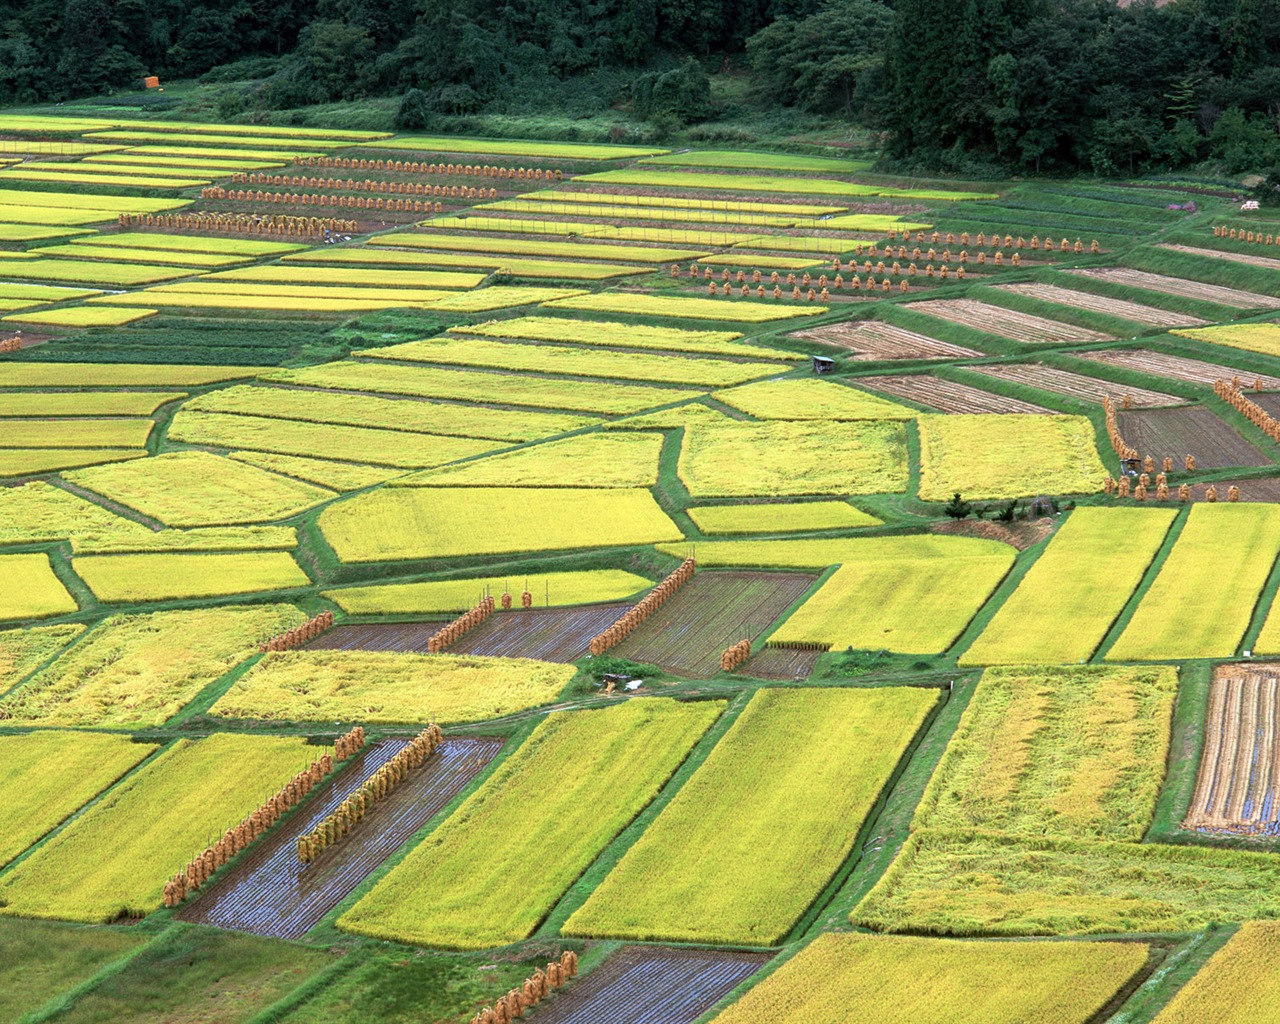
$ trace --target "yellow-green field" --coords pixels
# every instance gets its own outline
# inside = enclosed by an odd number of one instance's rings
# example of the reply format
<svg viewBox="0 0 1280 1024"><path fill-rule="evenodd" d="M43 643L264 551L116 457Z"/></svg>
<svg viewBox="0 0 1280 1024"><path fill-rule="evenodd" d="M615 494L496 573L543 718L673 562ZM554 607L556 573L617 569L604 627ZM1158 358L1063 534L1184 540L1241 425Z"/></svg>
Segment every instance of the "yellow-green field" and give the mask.
<svg viewBox="0 0 1280 1024"><path fill-rule="evenodd" d="M5 765L0 777L0 868L158 748L151 744L135 743L130 736L52 730L0 736L0 764Z"/></svg>
<svg viewBox="0 0 1280 1024"><path fill-rule="evenodd" d="M223 718L286 722L360 721L370 723L453 723L498 717L554 701L576 671L575 666L520 659L358 651L296 651L271 654L242 676L209 712Z"/></svg>
<svg viewBox="0 0 1280 1024"><path fill-rule="evenodd" d="M502 374L456 369L440 369L424 366L402 366L350 361L302 369L274 371L264 376L269 381L397 395L531 407L558 411L613 414L625 414L690 398L697 392L646 385L567 380L509 373Z"/></svg>
<svg viewBox="0 0 1280 1024"><path fill-rule="evenodd" d="M777 642L827 645L835 649L887 650L908 653L939 653L950 647L1013 565L1014 549L997 542L989 542L981 555L907 558L874 557L866 561L848 561L770 637Z"/></svg>
<svg viewBox="0 0 1280 1024"><path fill-rule="evenodd" d="M272 604L168 612L106 618L64 655L0 701L0 718L8 723L47 726L143 728L161 725L200 691L256 651L258 644L304 620L302 615L290 605Z"/></svg>
<svg viewBox="0 0 1280 1024"><path fill-rule="evenodd" d="M1232 656L1246 631L1256 602L1280 548L1280 506L1261 504L1197 504L1192 508L1174 546L1125 629L1105 657L1113 661L1164 660Z"/></svg>
<svg viewBox="0 0 1280 1024"><path fill-rule="evenodd" d="M0 690L7 690L18 683L27 675L51 659L69 643L85 632L86 627L78 624L56 624L19 629L0 630Z"/></svg>
<svg viewBox="0 0 1280 1024"><path fill-rule="evenodd" d="M38 311L6 316L4 320L36 325L62 327L111 327L122 326L154 315L158 311L150 309L78 306L54 310Z"/></svg>
<svg viewBox="0 0 1280 1024"><path fill-rule="evenodd" d="M144 447L154 423L146 418L91 418L87 419L21 419L8 421L0 427L0 448L103 448Z"/></svg>
<svg viewBox="0 0 1280 1024"><path fill-rule="evenodd" d="M25 392L0 393L0 417L147 416L162 405L186 397L184 392L115 391L107 392Z"/></svg>
<svg viewBox="0 0 1280 1024"><path fill-rule="evenodd" d="M454 814L425 838L387 877L339 919L339 927L357 934L452 948L477 949L526 939L566 889L598 854L653 798L725 706L722 702L683 703L648 697L603 710L560 712L547 717L526 741Z"/></svg>
<svg viewBox="0 0 1280 1024"><path fill-rule="evenodd" d="M124 461L139 458L146 454L142 448L104 449L66 449L28 448L24 449L0 449L0 477L30 476L64 469Z"/></svg>
<svg viewBox="0 0 1280 1024"><path fill-rule="evenodd" d="M505 592L512 594L515 608L520 607L520 594L527 588L534 598L534 608L618 601L631 597L652 586L653 580L621 570L602 569L543 573L505 577L472 578L348 587L326 591L322 594L349 614L364 615L461 613L474 606L483 594L491 594L497 598Z"/></svg>
<svg viewBox="0 0 1280 1024"><path fill-rule="evenodd" d="M100 601L114 603L228 596L308 586L310 581L289 553L276 551L234 553L156 553L82 556L74 559L73 567Z"/></svg>
<svg viewBox="0 0 1280 1024"><path fill-rule="evenodd" d="M265 792L275 791L312 758L311 749L301 737L264 737L217 734L201 740L180 740L117 787L26 860L0 878L0 914L100 923L149 913L161 906L163 885L211 835L220 834L259 805Z"/></svg>
<svg viewBox="0 0 1280 1024"><path fill-rule="evenodd" d="M782 368L779 364L738 362L711 358L624 352L602 352L564 345L500 342L472 339L431 339L358 352L362 357L458 366L555 374L721 387L776 373Z"/></svg>
<svg viewBox="0 0 1280 1024"><path fill-rule="evenodd" d="M573 430L599 422L593 417L575 415L492 409L424 401L412 401L338 392L247 386L235 386L201 394L184 405L185 410L251 416L517 442L533 440ZM0 395L0 410L5 397Z"/></svg>
<svg viewBox="0 0 1280 1024"><path fill-rule="evenodd" d="M632 545L680 539L680 532L645 489L596 490L577 488L443 488L398 488L372 492L327 507L318 519L321 531L343 561L352 562L434 558L493 553Z"/></svg>
<svg viewBox="0 0 1280 1024"><path fill-rule="evenodd" d="M779 943L847 857L864 822L903 752L938 699L932 691L911 688L760 690L699 769L564 927L567 935L761 946Z"/></svg>
<svg viewBox="0 0 1280 1024"><path fill-rule="evenodd" d="M343 492L365 488L385 481L399 474L400 470L388 467L377 467L353 463L261 452L233 451L228 453L228 457L240 462L321 486L336 491Z"/></svg>
<svg viewBox="0 0 1280 1024"><path fill-rule="evenodd" d="M827 307L810 303L784 302L767 303L761 300L727 297L719 299L684 297L672 297L634 293L601 292L547 303L547 307L554 310L566 309L581 311L685 319L714 320L728 322L759 323L782 319L812 316L827 312Z"/></svg>
<svg viewBox="0 0 1280 1024"><path fill-rule="evenodd" d="M900 420L915 419L919 413L912 409L849 386L808 378L787 378L762 381L714 393L717 400L759 419L848 421L885 419Z"/></svg>
<svg viewBox="0 0 1280 1024"><path fill-rule="evenodd" d="M453 334L627 348L636 348L792 360L803 358L800 354L745 344L733 344L743 336L737 331L703 331L629 324L618 322L539 316L527 316L450 329Z"/></svg>
<svg viewBox="0 0 1280 1024"><path fill-rule="evenodd" d="M959 659L961 665L1008 664L1066 664L1085 661L1093 654L1142 578L1165 537L1176 513L1171 509L1082 508L1076 509L980 636ZM1053 593L1053 601L1044 601L1045 593Z"/></svg>
<svg viewBox="0 0 1280 1024"><path fill-rule="evenodd" d="M0 578L5 581L0 590L0 622L51 617L76 611L79 606L53 572L48 555L41 553L0 555Z"/></svg>
<svg viewBox="0 0 1280 1024"><path fill-rule="evenodd" d="M1031 838L1047 837L1139 841L1150 824L1164 775L1171 717L1178 681L1174 668L1069 666L1057 668L1007 668L986 670L916 811L913 827L956 832L976 831Z"/></svg>
<svg viewBox="0 0 1280 1024"><path fill-rule="evenodd" d="M608 434L597 432L536 445L511 452L490 456L458 465L411 475L400 479L395 483L412 486L559 487L624 488L649 487L657 482L659 457L663 442L661 435L650 433L624 433Z"/></svg>
<svg viewBox="0 0 1280 1024"><path fill-rule="evenodd" d="M1280 980L1272 968L1280 951L1280 924L1273 922L1246 922L1189 982L1179 990L1172 1000L1155 1018L1155 1024L1199 1024L1208 1020L1218 1024L1247 1024L1265 1020L1273 1014L1280 991Z"/></svg>
<svg viewBox="0 0 1280 1024"><path fill-rule="evenodd" d="M1270 356L1280 356L1280 323L1223 325L1194 329L1175 330L1170 333L1195 340L1259 353Z"/></svg>
<svg viewBox="0 0 1280 1024"><path fill-rule="evenodd" d="M242 449L305 457L318 456L404 469L431 467L480 454L501 446L496 442L402 431L239 415L193 412L183 410L174 419L167 434L172 440L225 449Z"/></svg>
<svg viewBox="0 0 1280 1024"><path fill-rule="evenodd" d="M251 367L186 365L72 362L60 363L15 362L7 361L0 365L0 387L175 387L194 386L255 376L259 370Z"/></svg>
<svg viewBox="0 0 1280 1024"><path fill-rule="evenodd" d="M880 520L842 501L817 501L798 503L766 503L691 507L686 511L703 533L721 535L756 533L778 533L841 530L882 524Z"/></svg>
<svg viewBox="0 0 1280 1024"><path fill-rule="evenodd" d="M1083 416L951 414L920 416L921 478L919 494L922 500L947 501L958 491L964 498L997 499L1046 494L1097 493L1109 474L1099 458L1093 424Z"/></svg>
<svg viewBox="0 0 1280 1024"><path fill-rule="evenodd" d="M202 451L173 452L134 462L96 467L68 474L69 481L171 526L185 527L267 522L291 516L335 496L333 492Z"/></svg>
<svg viewBox="0 0 1280 1024"><path fill-rule="evenodd" d="M1008 557L1012 549L1002 543L974 538L949 537L930 534L916 534L868 538L747 540L703 541L697 545L697 564L706 567L788 568L821 569L831 565L934 560L941 564L945 559ZM659 550L677 557L688 557L689 543L661 544Z"/></svg>
<svg viewBox="0 0 1280 1024"><path fill-rule="evenodd" d="M1149 951L1141 942L964 942L903 937L829 933L820 937L714 1019L716 1024L841 1024L853 1020L873 1020L883 1024L1087 1024L1144 965Z"/></svg>
<svg viewBox="0 0 1280 1024"><path fill-rule="evenodd" d="M754 497L819 494L866 494L903 492L906 488L908 475L906 435L901 423L869 421L853 423L819 422L744 422L722 417L720 422L695 421L686 429L679 459L679 474L694 497Z"/></svg>

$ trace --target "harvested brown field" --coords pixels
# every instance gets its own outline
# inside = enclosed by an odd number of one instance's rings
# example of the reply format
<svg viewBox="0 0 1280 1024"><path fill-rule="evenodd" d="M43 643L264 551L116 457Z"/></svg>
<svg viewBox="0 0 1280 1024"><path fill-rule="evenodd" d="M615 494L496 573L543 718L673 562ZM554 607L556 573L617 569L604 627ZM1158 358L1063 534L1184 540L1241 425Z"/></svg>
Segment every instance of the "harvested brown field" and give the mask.
<svg viewBox="0 0 1280 1024"><path fill-rule="evenodd" d="M441 628L441 622L354 624L336 626L304 646L308 649L321 650L351 650L397 652L426 652L428 638Z"/></svg>
<svg viewBox="0 0 1280 1024"><path fill-rule="evenodd" d="M1191 496L1193 501L1205 501L1208 487L1213 486L1216 492L1215 501L1225 501L1229 489L1233 486L1239 487L1239 501L1247 503L1251 502L1264 503L1280 503L1280 478L1265 477L1239 480L1216 481L1211 484L1191 484Z"/></svg>
<svg viewBox="0 0 1280 1024"><path fill-rule="evenodd" d="M450 646L447 653L463 655L481 655L536 659L551 662L568 663L587 654L591 638L604 630L632 606L623 602L563 608L516 610L494 615Z"/></svg>
<svg viewBox="0 0 1280 1024"><path fill-rule="evenodd" d="M1237 376L1251 388L1255 379L1260 379L1265 390L1280 390L1280 378L1241 370L1233 367L1142 349L1115 349L1086 353L1073 353L1076 358L1138 372L1157 378L1181 380L1210 387L1218 380L1229 380Z"/></svg>
<svg viewBox="0 0 1280 1024"><path fill-rule="evenodd" d="M868 320L828 325L792 333L791 337L813 341L850 350L852 361L924 360L978 357L984 354L976 350L942 341L880 321Z"/></svg>
<svg viewBox="0 0 1280 1024"><path fill-rule="evenodd" d="M502 739L486 738L447 738L432 757L412 772L387 798L373 805L353 832L305 866L297 860L297 840L312 831L373 773L407 744L406 740L388 739L369 746L342 768L325 791L255 844L232 869L178 913L183 920L282 938L299 938L339 903L472 780L502 747Z"/></svg>
<svg viewBox="0 0 1280 1024"><path fill-rule="evenodd" d="M995 286L1000 290L1036 299L1116 317L1149 326L1171 327L1205 325L1208 321L1195 317L1125 300L1079 291L1050 284L1029 282Z"/></svg>
<svg viewBox="0 0 1280 1024"><path fill-rule="evenodd" d="M1247 396L1250 400L1261 407L1274 417L1280 417L1280 394L1274 393L1256 393L1250 392Z"/></svg>
<svg viewBox="0 0 1280 1024"><path fill-rule="evenodd" d="M1270 464L1270 460L1211 411L1201 406L1189 406L1178 408L1117 412L1118 426L1127 443L1137 449L1142 457L1152 456L1158 464L1166 457L1171 457L1180 469L1187 455L1195 455L1198 469L1210 469L1237 466L1264 466Z"/></svg>
<svg viewBox="0 0 1280 1024"><path fill-rule="evenodd" d="M792 681L806 679L812 674L821 651L783 647L766 647L746 662L737 672L753 678L775 681Z"/></svg>
<svg viewBox="0 0 1280 1024"><path fill-rule="evenodd" d="M770 954L696 949L633 946L625 947L565 991L539 1007L535 1016L540 1024L691 1024L769 960Z"/></svg>
<svg viewBox="0 0 1280 1024"><path fill-rule="evenodd" d="M857 384L947 413L998 413L1047 414L1052 410L1013 398L925 374L873 376L855 378Z"/></svg>
<svg viewBox="0 0 1280 1024"><path fill-rule="evenodd" d="M1256 293L1212 284L1121 267L1072 269L1064 272L1156 292L1200 300L1239 309L1280 307L1280 300ZM1184 247L1168 247L1196 253L1204 250L1189 250Z"/></svg>
<svg viewBox="0 0 1280 1024"><path fill-rule="evenodd" d="M1183 826L1190 829L1251 834L1277 835L1280 831L1280 745L1277 741L1277 717L1280 706L1280 664L1238 665L1218 666L1212 681L1206 718L1205 740L1194 795Z"/></svg>
<svg viewBox="0 0 1280 1024"><path fill-rule="evenodd" d="M586 653L590 639L629 608L629 604L600 604L566 608L520 609L497 613L449 647L449 653L533 658L548 661L567 663ZM441 628L441 621L337 625L306 646L310 649L427 653L429 638Z"/></svg>
<svg viewBox="0 0 1280 1024"><path fill-rule="evenodd" d="M970 371L1006 381L1093 403L1102 403L1104 396L1110 396L1119 407L1127 397L1136 408L1152 408L1184 404L1185 399L1155 391L1133 387L1039 364L1004 364L966 367Z"/></svg>
<svg viewBox="0 0 1280 1024"><path fill-rule="evenodd" d="M698 571L692 579L610 653L617 656L656 665L669 673L690 678L709 678L719 671L722 651L738 641L759 636L813 585L818 576L812 574L752 571Z"/></svg>
<svg viewBox="0 0 1280 1024"><path fill-rule="evenodd" d="M1063 344L1114 340L1110 335L1069 324L970 299L947 299L911 303L905 308L937 317L974 329L1029 344Z"/></svg>
<svg viewBox="0 0 1280 1024"><path fill-rule="evenodd" d="M1238 252L1208 248L1196 247L1170 243L1162 243L1158 248L1200 256L1213 258L1276 270L1280 270L1280 259L1243 252Z"/></svg>
<svg viewBox="0 0 1280 1024"><path fill-rule="evenodd" d="M1021 552L1048 537L1053 528L1053 520L1043 517L1032 521L1016 521L1009 523L980 519L948 520L929 524L930 532L957 536L963 536L998 541L1011 545Z"/></svg>

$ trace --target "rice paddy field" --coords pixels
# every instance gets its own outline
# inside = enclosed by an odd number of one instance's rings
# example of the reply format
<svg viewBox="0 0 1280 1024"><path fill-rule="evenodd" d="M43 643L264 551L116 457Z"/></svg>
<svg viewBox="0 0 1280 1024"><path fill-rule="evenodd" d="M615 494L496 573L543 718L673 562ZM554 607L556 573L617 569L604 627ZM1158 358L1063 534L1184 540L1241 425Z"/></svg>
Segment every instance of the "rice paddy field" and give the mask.
<svg viewBox="0 0 1280 1024"><path fill-rule="evenodd" d="M625 825L656 796L667 779L724 708L718 701L687 705L664 700L639 700L608 710L550 716L443 828L437 830L390 874L338 920L341 927L352 932L386 938L413 939L452 948L478 948L528 937L576 876ZM464 863L470 881L465 891L456 885L458 873L447 866L452 862ZM599 770L579 773L572 769L585 756L599 761Z"/></svg>
<svg viewBox="0 0 1280 1024"><path fill-rule="evenodd" d="M605 144L584 121L581 141L480 138L126 116L127 96L0 116L0 1020L471 1022L564 953L581 956L580 972L532 1011L550 1024L843 1021L1119 1024L1270 1019L1278 887L1275 728L1280 719L1277 410L1280 220L1229 201L1240 183L1216 179L967 181L872 170L879 153L798 133L783 146ZM425 729L434 750L418 763L404 753Z"/></svg>
<svg viewBox="0 0 1280 1024"><path fill-rule="evenodd" d="M161 906L163 883L208 836L232 824L257 807L263 789L278 789L307 759L306 743L295 737L253 737L217 733L202 740L180 740L109 793L32 855L7 871L0 883L3 899L0 914L62 919L94 923L141 916ZM218 786L210 786L210 773L217 773Z"/></svg>
<svg viewBox="0 0 1280 1024"><path fill-rule="evenodd" d="M905 748L937 698L927 690L885 688L877 690L760 690L697 772L565 927L567 934L760 946L777 944L847 856L867 814ZM812 800L795 801L795 792L805 792Z"/></svg>
<svg viewBox="0 0 1280 1024"><path fill-rule="evenodd" d="M826 934L715 1018L721 1024L802 1024L829 1024L870 1015L892 1024L934 1024L1039 1021L1048 1024L1086 1024L1146 962L1147 949L1142 943L1100 942L961 943L954 941L854 934Z"/></svg>

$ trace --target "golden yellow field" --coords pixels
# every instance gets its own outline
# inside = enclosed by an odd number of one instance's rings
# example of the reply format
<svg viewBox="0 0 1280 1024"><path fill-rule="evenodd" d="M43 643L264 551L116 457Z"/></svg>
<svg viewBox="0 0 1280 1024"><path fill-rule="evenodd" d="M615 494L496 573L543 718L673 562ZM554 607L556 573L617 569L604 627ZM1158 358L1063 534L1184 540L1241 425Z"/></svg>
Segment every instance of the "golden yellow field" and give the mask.
<svg viewBox="0 0 1280 1024"><path fill-rule="evenodd" d="M209 712L222 718L273 721L356 721L370 723L450 723L498 717L554 700L577 670L572 666L531 660L361 651L296 651L271 654L239 679Z"/></svg>
<svg viewBox="0 0 1280 1024"><path fill-rule="evenodd" d="M1199 1024L1210 1021L1214 1024L1251 1024L1273 1018L1280 993L1280 979L1273 968L1280 951L1280 924L1273 922L1245 922L1231 938L1177 994L1155 1019L1155 1024Z"/></svg>
<svg viewBox="0 0 1280 1024"><path fill-rule="evenodd" d="M859 934L824 934L715 1018L715 1024L842 1024L863 1020L896 1024L1086 1024L1145 963L1148 948L1140 942L970 942Z"/></svg>
<svg viewBox="0 0 1280 1024"><path fill-rule="evenodd" d="M102 602L114 603L225 596L302 587L311 582L289 553L280 551L226 553L155 553L90 555L74 558L73 567Z"/></svg>
<svg viewBox="0 0 1280 1024"><path fill-rule="evenodd" d="M1097 493L1108 475L1097 452L1094 427L1088 419L1078 416L950 414L920 416L921 471L920 496L922 500L947 501L958 491L964 498L995 499L1051 494Z"/></svg>
<svg viewBox="0 0 1280 1024"><path fill-rule="evenodd" d="M0 736L0 815L0 868L158 748L154 744L134 743L131 736L51 730Z"/></svg>
<svg viewBox="0 0 1280 1024"><path fill-rule="evenodd" d="M0 621L10 621L43 618L77 611L78 605L53 572L48 555L41 553L0 555L0 577L4 582L0 589Z"/></svg>
<svg viewBox="0 0 1280 1024"><path fill-rule="evenodd" d="M0 877L0 914L98 923L148 914L161 906L163 885L212 835L218 835L258 807L265 793L276 790L312 759L314 749L300 737L267 737L215 734L203 740L180 740L129 778L30 857Z"/></svg>
<svg viewBox="0 0 1280 1024"><path fill-rule="evenodd" d="M303 615L290 605L268 604L108 617L64 655L0 701L0 719L10 724L123 728L155 727L166 721L202 689L248 657L261 642L303 621Z"/></svg>

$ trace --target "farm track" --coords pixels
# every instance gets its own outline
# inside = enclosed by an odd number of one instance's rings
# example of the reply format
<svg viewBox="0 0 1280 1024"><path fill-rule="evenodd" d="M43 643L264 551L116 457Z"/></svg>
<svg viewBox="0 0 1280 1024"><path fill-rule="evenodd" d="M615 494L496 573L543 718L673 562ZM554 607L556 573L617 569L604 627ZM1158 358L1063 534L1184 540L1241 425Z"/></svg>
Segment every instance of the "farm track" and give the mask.
<svg viewBox="0 0 1280 1024"><path fill-rule="evenodd" d="M1072 353L1077 358L1142 373L1153 377L1178 380L1210 387L1219 379L1228 381L1237 376L1251 387L1255 380L1260 380L1265 390L1280 390L1280 378L1259 374L1209 362L1142 349L1114 349L1102 351Z"/></svg>
<svg viewBox="0 0 1280 1024"><path fill-rule="evenodd" d="M1051 410L1014 398L925 374L913 375L892 375L855 378L856 382L869 388L946 413L1049 414Z"/></svg>
<svg viewBox="0 0 1280 1024"><path fill-rule="evenodd" d="M1105 396L1110 396L1120 405L1124 398L1129 398L1135 407L1142 408L1173 406L1186 403L1184 399L1159 392L1129 386L1040 364L1006 364L965 367L971 372L1088 402L1100 404Z"/></svg>
<svg viewBox="0 0 1280 1024"><path fill-rule="evenodd" d="M739 671L744 675L765 680L788 681L807 678L812 674L821 651L815 650L805 650L781 647L768 647L753 656Z"/></svg>
<svg viewBox="0 0 1280 1024"><path fill-rule="evenodd" d="M282 938L298 938L316 924L469 783L503 746L500 738L447 738L434 755L372 809L347 837L323 852L313 863L304 866L297 860L296 839L310 832L368 777L408 743L403 740L383 740L367 748L336 776L326 792L299 814L263 838L231 872L178 913L181 920Z"/></svg>
<svg viewBox="0 0 1280 1024"><path fill-rule="evenodd" d="M871 320L849 323L833 324L792 333L791 337L813 341L850 350L853 361L949 359L983 356L979 351L939 340L880 321Z"/></svg>
<svg viewBox="0 0 1280 1024"><path fill-rule="evenodd" d="M1268 466L1270 460L1212 412L1200 405L1175 408L1117 412L1119 430L1127 443L1136 448L1142 456L1153 456L1158 464L1164 457L1171 457L1179 468L1188 454L1195 456L1198 468L1209 469L1237 466Z"/></svg>
<svg viewBox="0 0 1280 1024"><path fill-rule="evenodd" d="M1055 285L1031 282L994 286L999 290L1036 299L1116 317L1144 325L1169 327L1206 325L1208 321L1199 318L1129 301L1061 287Z"/></svg>
<svg viewBox="0 0 1280 1024"><path fill-rule="evenodd" d="M960 298L912 303L905 308L1026 344L1058 344L1107 341L1114 340L1111 336L1100 332L971 299Z"/></svg>
<svg viewBox="0 0 1280 1024"><path fill-rule="evenodd" d="M1211 302L1237 309L1280 307L1280 301L1268 296L1233 288L1121 267L1072 269L1064 272L1108 282L1171 295ZM1184 252L1205 253L1209 251L1167 246Z"/></svg>
<svg viewBox="0 0 1280 1024"><path fill-rule="evenodd" d="M767 961L770 954L656 947L628 946L613 955L606 962L535 1012L539 1024L690 1024Z"/></svg>
<svg viewBox="0 0 1280 1024"><path fill-rule="evenodd" d="M449 654L532 658L550 662L568 663L586 654L592 637L605 629L632 606L624 603L590 605L564 609L533 609L497 613L469 632L448 648Z"/></svg>
<svg viewBox="0 0 1280 1024"><path fill-rule="evenodd" d="M610 653L631 660L653 664L673 674L690 678L710 678L720 670L720 657L725 649L745 637L755 638L767 629L790 605L800 598L818 577L807 573L705 571L696 573L692 579Z"/></svg>
<svg viewBox="0 0 1280 1024"><path fill-rule="evenodd" d="M1248 834L1280 835L1280 746L1277 742L1277 715L1280 711L1280 665L1224 665L1215 672L1206 713L1206 737L1192 802L1184 828Z"/></svg>

